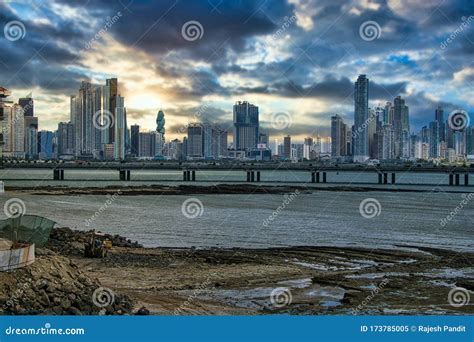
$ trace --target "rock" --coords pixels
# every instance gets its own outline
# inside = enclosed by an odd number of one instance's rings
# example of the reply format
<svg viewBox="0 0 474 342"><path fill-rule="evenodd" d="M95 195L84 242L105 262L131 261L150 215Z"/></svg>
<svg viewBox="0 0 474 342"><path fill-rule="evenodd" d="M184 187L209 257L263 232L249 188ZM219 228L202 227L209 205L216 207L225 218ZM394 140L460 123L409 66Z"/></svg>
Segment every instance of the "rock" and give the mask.
<svg viewBox="0 0 474 342"><path fill-rule="evenodd" d="M65 298L64 297L61 301L61 307L64 309L69 309L71 307L71 303L69 299Z"/></svg>
<svg viewBox="0 0 474 342"><path fill-rule="evenodd" d="M48 295L45 290L40 290L39 293L39 301L42 305L47 306L49 306L51 303L49 298Z"/></svg>
<svg viewBox="0 0 474 342"><path fill-rule="evenodd" d="M136 315L149 315L150 313L150 312L146 307L142 306L136 313Z"/></svg>

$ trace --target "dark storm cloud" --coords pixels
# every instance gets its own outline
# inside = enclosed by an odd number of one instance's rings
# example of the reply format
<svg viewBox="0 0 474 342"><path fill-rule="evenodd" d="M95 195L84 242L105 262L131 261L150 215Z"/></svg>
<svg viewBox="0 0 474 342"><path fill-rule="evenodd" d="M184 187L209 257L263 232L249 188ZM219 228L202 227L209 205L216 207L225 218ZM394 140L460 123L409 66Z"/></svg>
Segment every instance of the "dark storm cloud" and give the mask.
<svg viewBox="0 0 474 342"><path fill-rule="evenodd" d="M337 79L333 77L326 77L323 81L306 86L301 85L290 81L259 87L249 88L241 87L236 91L241 94L250 93L257 93L275 95L292 98L308 97L321 98L325 98L333 100L348 100L352 102L352 97L354 89L354 82L346 78ZM383 99L389 99L405 93L407 84L406 82L401 82L390 84L383 84L372 82L370 84L370 96L372 100Z"/></svg>
<svg viewBox="0 0 474 342"><path fill-rule="evenodd" d="M398 8L391 8L388 1L377 1L379 7L364 8L357 2L337 0L320 0L306 3L318 10L304 11L303 16L313 12L313 27L307 31L295 22L286 27L282 35L276 35L286 18L293 16L299 9L283 0L182 1L166 0L155 1L62 0L50 2L39 2L36 12L43 21L36 21L11 10L9 3L0 4L0 28L11 20L21 20L28 31L25 39L12 42L0 37L3 47L0 53L0 85L24 89L40 87L58 95L76 92L80 81L102 71L84 69L84 46L95 34L107 17L120 11L122 15L119 21L110 28L109 33L116 41L126 47L146 53L155 63L148 66L151 74L142 76L144 81L159 76L162 83L150 84L150 90L158 93L164 92L175 102L174 107L181 106L180 102L201 101L203 97L213 95L244 98L246 94L266 94L278 99L316 98L348 109L344 116L352 118L354 81L359 73L365 72L370 80L370 99L372 103L376 101L391 101L397 95L408 96L407 88L412 94L407 99L414 125L418 125L431 119L436 103L420 89L411 89L419 81L435 84L451 82L454 73L471 66L474 47L472 36L474 32L474 21L443 49L439 46L462 24L462 17L474 16L474 2L461 0L420 2L404 0L398 3ZM370 19L381 26L380 38L366 42L360 37L359 26ZM184 39L181 32L183 24L191 20L199 21L203 28L202 38L194 41ZM212 107L207 114L209 121L228 123L231 113ZM181 118L193 118L195 109L186 105L180 110L168 110L169 114ZM235 87L224 84L221 77L235 74L246 80ZM65 6L76 9L76 16L62 15L55 6ZM153 114L133 109L129 117L137 119ZM305 127L295 124L288 132L306 134ZM442 104L449 108L462 101L454 98ZM472 80L467 78L463 86L467 88ZM254 61L248 61L251 55L260 56Z"/></svg>

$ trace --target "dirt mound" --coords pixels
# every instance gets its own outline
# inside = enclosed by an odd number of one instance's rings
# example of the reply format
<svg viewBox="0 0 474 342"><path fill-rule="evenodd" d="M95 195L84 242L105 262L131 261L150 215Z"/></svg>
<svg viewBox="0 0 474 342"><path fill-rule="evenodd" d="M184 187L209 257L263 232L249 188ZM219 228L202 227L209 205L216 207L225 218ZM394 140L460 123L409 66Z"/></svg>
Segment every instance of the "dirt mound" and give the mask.
<svg viewBox="0 0 474 342"><path fill-rule="evenodd" d="M11 315L86 315L109 314L128 314L132 312L133 304L129 297L117 294L110 290L102 287L98 281L92 279L82 272L70 259L45 249L37 249L36 260L32 265L9 272L0 272L0 313Z"/></svg>
<svg viewBox="0 0 474 342"><path fill-rule="evenodd" d="M50 238L46 246L46 248L50 249L62 255L69 255L82 256L84 253L84 243L91 231L85 231L73 230L67 227L63 227L59 228L56 228L51 231ZM124 237L117 235L105 234L106 238L112 241L112 245L116 247L124 247L133 248L144 247L137 242L134 242Z"/></svg>

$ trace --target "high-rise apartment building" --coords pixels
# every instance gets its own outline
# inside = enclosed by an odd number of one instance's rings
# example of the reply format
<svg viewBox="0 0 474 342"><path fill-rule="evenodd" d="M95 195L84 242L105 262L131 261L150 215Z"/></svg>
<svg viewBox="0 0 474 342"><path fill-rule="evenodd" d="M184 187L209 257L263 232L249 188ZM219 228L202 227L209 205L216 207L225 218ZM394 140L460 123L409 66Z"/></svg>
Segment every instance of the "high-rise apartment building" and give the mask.
<svg viewBox="0 0 474 342"><path fill-rule="evenodd" d="M354 133L353 146L354 162L363 162L369 159L369 147L368 126L369 110L368 106L369 90L369 79L364 75L360 75L355 83L354 102L355 100L354 119Z"/></svg>
<svg viewBox="0 0 474 342"><path fill-rule="evenodd" d="M234 148L238 150L249 150L257 147L259 135L259 111L258 107L246 101L240 102L239 100L233 107L234 138Z"/></svg>

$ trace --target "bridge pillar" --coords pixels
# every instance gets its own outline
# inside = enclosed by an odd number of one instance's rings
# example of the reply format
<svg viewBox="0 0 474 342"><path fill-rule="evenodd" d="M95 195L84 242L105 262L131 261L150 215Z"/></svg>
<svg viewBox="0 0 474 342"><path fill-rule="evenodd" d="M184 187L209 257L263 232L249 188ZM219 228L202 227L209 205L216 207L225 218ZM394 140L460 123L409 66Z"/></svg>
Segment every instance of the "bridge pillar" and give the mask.
<svg viewBox="0 0 474 342"><path fill-rule="evenodd" d="M383 179L384 184L388 184L388 173L383 173L383 175L384 181Z"/></svg>
<svg viewBox="0 0 474 342"><path fill-rule="evenodd" d="M453 177L454 179L454 177L452 173L450 173L449 176L449 184L450 186L454 185Z"/></svg>
<svg viewBox="0 0 474 342"><path fill-rule="evenodd" d="M255 175L254 171L249 172L251 173L251 182L255 182Z"/></svg>
<svg viewBox="0 0 474 342"><path fill-rule="evenodd" d="M129 181L130 181L131 177L131 171L130 170L126 170L126 180Z"/></svg>
<svg viewBox="0 0 474 342"><path fill-rule="evenodd" d="M251 180L250 171L247 171L247 182L250 182Z"/></svg>
<svg viewBox="0 0 474 342"><path fill-rule="evenodd" d="M315 177L316 175L314 171L312 172L311 173L311 182L314 183L315 183Z"/></svg>
<svg viewBox="0 0 474 342"><path fill-rule="evenodd" d="M326 172L323 172L323 183L326 183L327 181Z"/></svg>
<svg viewBox="0 0 474 342"><path fill-rule="evenodd" d="M196 179L196 171L194 170L193 169L191 173L192 175L192 181L195 181Z"/></svg>
<svg viewBox="0 0 474 342"><path fill-rule="evenodd" d="M124 181L126 177L125 172L125 170L119 170L119 179L122 181Z"/></svg>
<svg viewBox="0 0 474 342"><path fill-rule="evenodd" d="M64 180L64 169L54 169L53 172L53 179L56 180Z"/></svg>
<svg viewBox="0 0 474 342"><path fill-rule="evenodd" d="M464 183L466 186L469 185L469 173L465 173L464 178Z"/></svg>
<svg viewBox="0 0 474 342"><path fill-rule="evenodd" d="M187 174L186 170L183 170L183 181L187 181Z"/></svg>
<svg viewBox="0 0 474 342"><path fill-rule="evenodd" d="M459 174L455 174L455 185L458 186L460 185L460 176Z"/></svg>
<svg viewBox="0 0 474 342"><path fill-rule="evenodd" d="M320 183L320 172L316 172L316 183Z"/></svg>
<svg viewBox="0 0 474 342"><path fill-rule="evenodd" d="M257 171L257 182L260 182L261 177L260 176L260 171Z"/></svg>
<svg viewBox="0 0 474 342"><path fill-rule="evenodd" d="M378 175L378 184L382 184L382 178L383 174L379 172Z"/></svg>
<svg viewBox="0 0 474 342"><path fill-rule="evenodd" d="M391 175L391 184L395 184L396 182L396 175L397 174L393 173Z"/></svg>

